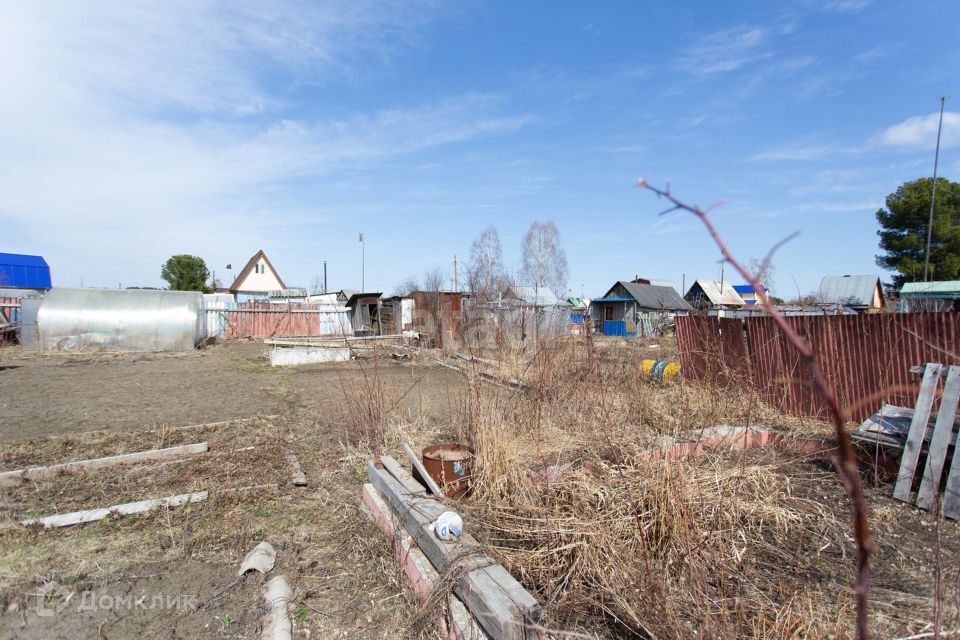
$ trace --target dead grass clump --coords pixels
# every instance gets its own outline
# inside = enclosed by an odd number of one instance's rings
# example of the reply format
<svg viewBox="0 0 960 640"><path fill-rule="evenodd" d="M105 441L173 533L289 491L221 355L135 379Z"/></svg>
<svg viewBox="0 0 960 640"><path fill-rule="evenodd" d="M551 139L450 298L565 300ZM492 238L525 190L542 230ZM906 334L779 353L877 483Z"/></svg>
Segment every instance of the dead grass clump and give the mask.
<svg viewBox="0 0 960 640"><path fill-rule="evenodd" d="M538 352L526 367L526 394L477 385L467 397L463 414L466 438L476 451L474 495L462 508L481 531L474 531L523 584L537 592L549 626L617 637L808 637L845 632L851 600L844 560L846 524L823 496L843 500L834 474L767 451L734 456L717 454L677 461L650 459L649 450L695 436L694 429L722 424L775 424L777 416L743 389L720 390L690 383L657 384L643 378L632 353L625 357L583 345L557 344Z"/></svg>
<svg viewBox="0 0 960 640"><path fill-rule="evenodd" d="M794 629L795 638L821 635L817 616L804 615L804 607L836 611L846 592L845 581L826 580L825 567L843 561L845 525L815 498L797 493L781 462L766 455L745 460L715 457L675 462L634 457L617 466L601 459L588 459L579 467L570 467L548 481L531 478L521 460L497 461L497 468L515 467L495 482L488 476L482 477L468 511L487 528L485 539L525 585L537 585L550 622L562 628L637 634L650 637L689 637L706 631L709 637L785 637L784 629ZM806 474L803 491L835 492L837 482L829 472ZM811 578L822 585L810 591Z"/></svg>
<svg viewBox="0 0 960 640"><path fill-rule="evenodd" d="M365 365L359 360L355 361L359 376L340 377L340 386L345 398L342 411L342 421L344 428L344 441L352 446L360 445L374 451L383 447L388 426L387 416L389 408L383 385L380 380L378 359L373 359L371 365Z"/></svg>

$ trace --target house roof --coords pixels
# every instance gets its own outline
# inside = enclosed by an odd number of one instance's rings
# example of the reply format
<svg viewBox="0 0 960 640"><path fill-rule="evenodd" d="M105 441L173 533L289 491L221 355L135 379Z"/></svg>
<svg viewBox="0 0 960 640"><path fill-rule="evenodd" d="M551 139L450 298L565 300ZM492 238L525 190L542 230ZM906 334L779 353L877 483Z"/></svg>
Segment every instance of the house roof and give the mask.
<svg viewBox="0 0 960 640"><path fill-rule="evenodd" d="M906 283L900 288L900 295L915 298L960 298L960 280L955 281L941 281L914 283Z"/></svg>
<svg viewBox="0 0 960 640"><path fill-rule="evenodd" d="M7 287L39 289L51 289L51 281L49 267L43 257L32 255L0 253L0 286Z"/></svg>
<svg viewBox="0 0 960 640"><path fill-rule="evenodd" d="M568 306L568 303L558 298L550 288L546 287L520 286L516 285L507 288L502 297L512 299L517 299L527 304L535 306Z"/></svg>
<svg viewBox="0 0 960 640"><path fill-rule="evenodd" d="M346 302L346 306L351 307L355 305L357 300L358 301L363 298L371 298L380 299L382 295L382 292L354 292L349 298Z"/></svg>
<svg viewBox="0 0 960 640"><path fill-rule="evenodd" d="M265 254L262 248L252 257L248 261L244 267L237 276L230 288L231 291L237 291L239 285L253 269L261 256L271 270L283 289L287 288L281 277Z"/></svg>
<svg viewBox="0 0 960 640"><path fill-rule="evenodd" d="M632 300L636 301L640 307L648 309L679 311L691 310L691 306L672 287L640 284L632 282L620 281L610 288L602 299L595 299L594 302L615 301L619 299L608 297L618 285L622 286L627 292Z"/></svg>
<svg viewBox="0 0 960 640"><path fill-rule="evenodd" d="M742 306L746 305L744 301L729 282L723 282L721 291L721 282L710 280L696 280L687 293L687 297L698 286L712 305Z"/></svg>
<svg viewBox="0 0 960 640"><path fill-rule="evenodd" d="M748 284L744 284L742 285L733 285L733 289L739 294L750 293L756 293L756 289L752 285ZM770 288L762 287L764 292L768 292Z"/></svg>
<svg viewBox="0 0 960 640"><path fill-rule="evenodd" d="M869 307L873 305L875 293L880 285L880 278L875 275L846 275L842 276L825 276L820 285L819 297L821 302L841 304L852 307ZM882 290L880 295L882 300Z"/></svg>

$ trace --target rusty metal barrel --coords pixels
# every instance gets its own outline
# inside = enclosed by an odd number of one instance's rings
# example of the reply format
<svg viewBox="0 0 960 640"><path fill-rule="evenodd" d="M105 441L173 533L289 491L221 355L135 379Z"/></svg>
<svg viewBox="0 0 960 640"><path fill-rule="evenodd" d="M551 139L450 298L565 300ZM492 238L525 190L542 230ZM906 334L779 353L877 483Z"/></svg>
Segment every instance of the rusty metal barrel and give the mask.
<svg viewBox="0 0 960 640"><path fill-rule="evenodd" d="M431 445L423 449L422 456L422 462L427 472L437 483L445 495L453 499L460 499L469 492L471 480L471 462L474 454L470 448L462 444L450 443Z"/></svg>

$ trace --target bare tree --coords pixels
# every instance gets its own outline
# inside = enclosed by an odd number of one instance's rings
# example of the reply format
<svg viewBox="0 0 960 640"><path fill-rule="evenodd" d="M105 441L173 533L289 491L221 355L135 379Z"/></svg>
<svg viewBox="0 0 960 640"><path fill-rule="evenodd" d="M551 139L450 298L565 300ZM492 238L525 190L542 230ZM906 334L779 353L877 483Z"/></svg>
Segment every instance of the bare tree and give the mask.
<svg viewBox="0 0 960 640"><path fill-rule="evenodd" d="M505 286L506 278L503 262L501 242L496 227L490 226L481 233L472 243L467 273L468 284L475 300L487 301L495 299Z"/></svg>
<svg viewBox="0 0 960 640"><path fill-rule="evenodd" d="M568 270L565 253L560 245L559 231L553 221L544 222L534 221L522 239L522 265L521 274L525 284L540 287L548 287L558 296L563 296L567 288Z"/></svg>
<svg viewBox="0 0 960 640"><path fill-rule="evenodd" d="M323 279L321 275L316 275L311 279L310 292L312 294L317 294L324 293L323 288Z"/></svg>
<svg viewBox="0 0 960 640"><path fill-rule="evenodd" d="M768 257L763 259L755 258L750 258L746 266L749 271L763 287L772 290L774 285L776 268Z"/></svg>
<svg viewBox="0 0 960 640"><path fill-rule="evenodd" d="M833 422L837 444L834 468L852 506L857 568L857 574L854 585L856 603L857 635L858 640L865 640L869 637L868 616L870 570L869 563L870 555L879 549L871 535L868 517L869 511L864 496L854 446L845 426L849 415L834 387L828 383L810 344L785 318L772 303L753 273L735 259L709 217L709 213L716 205L704 209L686 203L673 196L669 189L659 189L640 178L638 185L669 201L673 205L663 213L679 210L689 212L701 221L726 260L758 292L758 300L776 323L780 330L799 355L809 377L811 385L826 404ZM794 236L790 236L773 247L766 259L767 263L776 249Z"/></svg>

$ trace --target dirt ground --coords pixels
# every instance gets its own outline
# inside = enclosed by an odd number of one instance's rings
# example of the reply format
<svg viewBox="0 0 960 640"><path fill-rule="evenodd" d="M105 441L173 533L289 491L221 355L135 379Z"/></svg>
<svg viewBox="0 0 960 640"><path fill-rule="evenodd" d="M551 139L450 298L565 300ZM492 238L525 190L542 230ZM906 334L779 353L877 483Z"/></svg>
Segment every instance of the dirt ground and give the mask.
<svg viewBox="0 0 960 640"><path fill-rule="evenodd" d="M0 490L0 522L204 490L211 491L208 502L62 529L0 528L0 638L258 637L263 577L254 573L238 579L236 571L245 553L261 540L269 540L278 550L277 566L267 577L284 572L295 589L293 618L297 637L328 638L405 637L389 630L400 627L407 598L385 542L356 511L366 453L352 450L353 429L363 418L365 391L375 379L379 401L394 418L417 420L443 431L463 386L463 376L448 369L390 358L288 368L270 368L263 344L240 342L188 353L29 355L7 347L0 355L0 471L203 441L210 442L210 455L182 462L77 474ZM311 484L306 488L293 488L282 448L296 453ZM215 494L220 489L266 485L262 490L236 494ZM211 428L181 429L188 425L256 417Z"/></svg>
<svg viewBox="0 0 960 640"><path fill-rule="evenodd" d="M470 419L467 397L479 397L461 374L424 359L385 356L342 363L271 369L262 343L236 342L187 353L35 355L0 348L0 471L201 442L209 443L210 453L190 459L71 474L0 489L0 638L256 638L264 608L260 590L269 577L286 574L293 588L292 618L295 638L433 638L429 615L415 600L386 540L359 514L358 499L370 453L362 438L372 423L387 420L386 448L397 455L401 438L420 443L457 439ZM935 518L889 499L890 483L865 483L878 552L874 560L872 621L882 630L928 632L933 569L944 563L944 591L952 594L960 583L956 554L960 540L956 522L938 526ZM590 424L622 424L614 438L649 431L654 441L689 428L743 419L737 410L725 415L721 398L660 387L635 406L608 403L596 420L576 394L595 385L580 384L544 392L559 407L566 392L576 420L565 434L584 446L570 450L575 470L604 452L592 441L611 434L589 432ZM204 502L60 529L18 526L17 520L199 491L210 492ZM840 522L849 518L844 494L828 466L783 464L783 473ZM676 342L605 340L595 345L602 358L634 371L640 358L671 359ZM277 566L266 576L236 573L244 554L265 539L277 548ZM838 578L849 585L850 547L832 546L812 584ZM617 637L562 610L546 607L547 623L604 637ZM817 433L809 422L762 414L756 418L781 429ZM285 449L298 456L310 485L292 487ZM523 575L521 556L499 541L501 560L517 576ZM548 576L524 584L545 603L555 580ZM851 593L841 586L836 615L850 617ZM530 398L505 390L503 411ZM517 363L499 374L529 376L529 367ZM524 427L504 415L518 443ZM956 607L946 607L944 624L955 623ZM691 411L702 416L703 424L688 424ZM477 527L481 539L500 535ZM772 632L765 637L802 637Z"/></svg>

